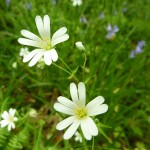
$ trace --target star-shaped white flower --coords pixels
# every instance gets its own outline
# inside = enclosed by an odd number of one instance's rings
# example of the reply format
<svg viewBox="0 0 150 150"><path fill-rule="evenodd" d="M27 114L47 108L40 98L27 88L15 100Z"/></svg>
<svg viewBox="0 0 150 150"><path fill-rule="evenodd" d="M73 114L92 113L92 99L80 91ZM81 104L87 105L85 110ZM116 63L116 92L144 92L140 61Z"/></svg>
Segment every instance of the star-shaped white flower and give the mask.
<svg viewBox="0 0 150 150"><path fill-rule="evenodd" d="M27 62L30 61L29 65L30 67L35 65L40 59L40 58L44 56L44 60L45 64L49 65L53 62L52 61L56 62L58 58L58 56L57 52L54 47L55 46L60 43L65 41L68 40L69 36L67 33L66 35L67 29L66 27L63 27L56 31L51 38L50 27L50 19L48 15L45 15L43 19L39 16L36 16L35 20L38 31L40 35L41 36L38 36L27 30L21 30L21 34L26 38L19 38L18 41L21 44L36 47L38 47L32 51L27 55L24 57L23 62Z"/></svg>
<svg viewBox="0 0 150 150"><path fill-rule="evenodd" d="M28 53L29 55L29 51L27 47L23 48L21 48L20 51L19 55L23 57L25 57Z"/></svg>
<svg viewBox="0 0 150 150"><path fill-rule="evenodd" d="M3 112L1 116L2 116L3 120L0 121L1 128L2 128L8 125L8 131L10 131L12 127L13 130L15 127L15 126L14 122L18 120L17 116L16 118L15 115L16 110L11 108L10 107L9 112L5 111Z"/></svg>
<svg viewBox="0 0 150 150"><path fill-rule="evenodd" d="M82 4L82 0L72 0L73 4L73 6L80 6Z"/></svg>
<svg viewBox="0 0 150 150"><path fill-rule="evenodd" d="M98 134L98 129L91 117L101 114L105 113L108 109L108 105L106 104L101 104L104 102L104 98L101 96L99 96L94 99L86 105L86 91L85 86L83 82L80 82L78 85L78 90L75 84L73 83L70 84L70 92L72 100L72 101L62 96L58 97L58 103L56 103L54 104L54 108L58 111L65 114L70 115L70 117L69 117L57 124L56 129L61 130L65 129L65 128L69 127L65 133L64 135L64 139L68 139L71 138L76 131L79 126L80 126L84 136L87 140L91 140L92 136L97 136Z"/></svg>
<svg viewBox="0 0 150 150"><path fill-rule="evenodd" d="M75 141L82 143L82 138L81 134L77 131L75 133Z"/></svg>

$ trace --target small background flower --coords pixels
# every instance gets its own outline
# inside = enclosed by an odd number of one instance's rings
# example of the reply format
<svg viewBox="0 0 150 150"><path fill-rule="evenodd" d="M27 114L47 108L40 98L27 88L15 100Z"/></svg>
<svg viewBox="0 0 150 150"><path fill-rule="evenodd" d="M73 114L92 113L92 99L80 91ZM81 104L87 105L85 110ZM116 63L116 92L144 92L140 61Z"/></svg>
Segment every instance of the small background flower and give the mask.
<svg viewBox="0 0 150 150"><path fill-rule="evenodd" d="M75 133L75 141L82 143L82 138L81 134L77 131Z"/></svg>
<svg viewBox="0 0 150 150"><path fill-rule="evenodd" d="M27 47L23 47L25 48L21 48L20 51L19 55L23 57L25 57L28 53L29 55L29 51Z"/></svg>
<svg viewBox="0 0 150 150"><path fill-rule="evenodd" d="M85 50L85 48L82 43L83 42L79 41L75 43L76 47L80 50Z"/></svg>
<svg viewBox="0 0 150 150"><path fill-rule="evenodd" d="M72 0L73 6L80 6L82 4L82 0Z"/></svg>
<svg viewBox="0 0 150 150"><path fill-rule="evenodd" d="M5 111L3 112L1 116L3 120L0 121L1 128L6 127L4 126L8 126L8 131L10 131L10 130L15 128L15 126L14 122L18 120L17 116L16 118L15 116L16 110L11 108L10 107L9 112Z"/></svg>
<svg viewBox="0 0 150 150"><path fill-rule="evenodd" d="M144 41L139 41L137 44L136 49L131 51L130 56L128 57L133 58L138 54L139 54L143 52L143 48L146 44L146 42Z"/></svg>
<svg viewBox="0 0 150 150"><path fill-rule="evenodd" d="M106 38L110 40L113 40L115 38L116 34L119 30L118 26L116 24L114 27L110 24L109 24L106 29L107 33Z"/></svg>

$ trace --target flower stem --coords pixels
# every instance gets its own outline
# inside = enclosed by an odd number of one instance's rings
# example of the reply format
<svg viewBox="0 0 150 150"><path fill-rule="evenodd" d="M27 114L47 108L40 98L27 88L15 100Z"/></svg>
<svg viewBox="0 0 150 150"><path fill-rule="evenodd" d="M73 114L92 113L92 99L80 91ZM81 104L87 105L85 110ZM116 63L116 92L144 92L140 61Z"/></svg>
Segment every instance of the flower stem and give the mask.
<svg viewBox="0 0 150 150"><path fill-rule="evenodd" d="M88 148L86 144L86 142L83 136L82 137L84 150L88 150Z"/></svg>
<svg viewBox="0 0 150 150"><path fill-rule="evenodd" d="M94 138L93 136L92 145L92 150L94 150Z"/></svg>
<svg viewBox="0 0 150 150"><path fill-rule="evenodd" d="M68 65L59 57L60 61L67 67L70 72L72 72L72 71Z"/></svg>
<svg viewBox="0 0 150 150"><path fill-rule="evenodd" d="M82 67L83 71L83 80L85 76L85 69L87 58L86 53L84 53L84 62Z"/></svg>
<svg viewBox="0 0 150 150"><path fill-rule="evenodd" d="M67 70L63 68L55 63L52 64L54 65L58 68L62 70L67 73L77 81L79 80L74 76L72 72L70 72Z"/></svg>

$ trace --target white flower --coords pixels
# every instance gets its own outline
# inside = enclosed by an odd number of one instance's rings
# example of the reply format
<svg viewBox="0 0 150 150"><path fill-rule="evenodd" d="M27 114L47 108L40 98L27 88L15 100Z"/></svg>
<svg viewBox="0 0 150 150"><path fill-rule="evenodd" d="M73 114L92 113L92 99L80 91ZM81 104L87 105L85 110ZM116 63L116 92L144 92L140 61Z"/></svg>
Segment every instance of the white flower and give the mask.
<svg viewBox="0 0 150 150"><path fill-rule="evenodd" d="M83 82L80 82L78 85L78 90L75 84L73 83L70 84L70 92L72 100L72 101L62 96L58 97L58 103L56 103L54 104L54 108L58 111L68 115L70 115L70 117L69 117L57 124L56 129L61 130L65 129L65 128L69 127L65 133L64 135L64 139L68 139L71 138L76 131L79 126L80 126L84 136L87 140L91 140L92 136L97 136L98 134L98 129L91 117L101 114L105 113L108 109L108 105L104 104L101 104L104 102L104 98L101 96L99 96L94 99L86 105L86 91L85 86Z"/></svg>
<svg viewBox="0 0 150 150"><path fill-rule="evenodd" d="M32 107L29 111L29 116L33 118L35 118L37 115L37 111L34 109Z"/></svg>
<svg viewBox="0 0 150 150"><path fill-rule="evenodd" d="M23 57L25 57L28 53L29 55L29 51L27 47L23 48L21 48L20 51L19 55Z"/></svg>
<svg viewBox="0 0 150 150"><path fill-rule="evenodd" d="M82 4L82 0L72 0L73 4L73 6L78 6L76 5L80 6Z"/></svg>
<svg viewBox="0 0 150 150"><path fill-rule="evenodd" d="M116 32L120 31L119 30L118 26L116 24L113 28L111 24L109 24L106 29L107 33L106 38L110 40L114 39L114 38L116 34Z"/></svg>
<svg viewBox="0 0 150 150"><path fill-rule="evenodd" d="M17 62L13 62L12 65L13 68L17 68Z"/></svg>
<svg viewBox="0 0 150 150"><path fill-rule="evenodd" d="M19 118L15 117L14 118L16 110L11 108L10 107L9 112L5 111L3 112L1 116L2 116L3 120L0 121L1 128L2 128L8 125L8 131L10 131L12 127L13 130L15 127L14 121L17 121L18 119Z"/></svg>
<svg viewBox="0 0 150 150"><path fill-rule="evenodd" d="M40 58L40 59L37 64L37 67L40 69L44 69L45 63L44 62L44 58Z"/></svg>
<svg viewBox="0 0 150 150"><path fill-rule="evenodd" d="M82 143L82 138L81 134L77 131L75 133L75 141Z"/></svg>
<svg viewBox="0 0 150 150"><path fill-rule="evenodd" d="M36 35L27 30L21 30L21 34L26 38L19 38L18 41L20 44L32 46L37 48L32 51L27 55L24 57L23 62L27 62L30 61L29 66L34 66L40 59L40 58L44 56L44 60L45 64L49 65L53 62L52 61L56 62L58 58L58 55L54 47L55 46L60 43L65 41L68 40L69 36L67 33L66 35L67 29L66 27L63 27L56 31L52 37L51 39L50 26L50 19L48 15L45 15L43 19L39 16L36 16L35 20L38 31L40 35L39 37Z"/></svg>
<svg viewBox="0 0 150 150"><path fill-rule="evenodd" d="M85 48L82 43L83 42L78 41L80 42L77 42L75 43L76 47L80 50L85 50Z"/></svg>

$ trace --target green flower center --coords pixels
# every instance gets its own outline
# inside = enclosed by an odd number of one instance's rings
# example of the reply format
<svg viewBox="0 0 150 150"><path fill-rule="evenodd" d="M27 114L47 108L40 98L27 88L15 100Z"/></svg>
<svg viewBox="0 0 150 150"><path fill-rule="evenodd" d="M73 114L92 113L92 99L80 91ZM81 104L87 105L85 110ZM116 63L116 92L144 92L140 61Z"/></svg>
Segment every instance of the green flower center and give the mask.
<svg viewBox="0 0 150 150"><path fill-rule="evenodd" d="M39 47L45 50L50 50L52 48L51 43L49 38L46 38L39 43Z"/></svg>
<svg viewBox="0 0 150 150"><path fill-rule="evenodd" d="M87 112L85 108L79 108L75 110L75 114L77 115L78 119L82 119L86 118L87 114Z"/></svg>
<svg viewBox="0 0 150 150"><path fill-rule="evenodd" d="M14 117L13 116L9 116L8 119L9 122L13 122L14 121Z"/></svg>

